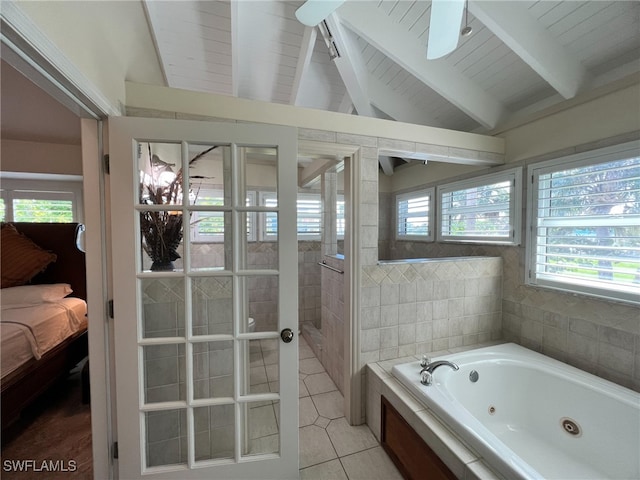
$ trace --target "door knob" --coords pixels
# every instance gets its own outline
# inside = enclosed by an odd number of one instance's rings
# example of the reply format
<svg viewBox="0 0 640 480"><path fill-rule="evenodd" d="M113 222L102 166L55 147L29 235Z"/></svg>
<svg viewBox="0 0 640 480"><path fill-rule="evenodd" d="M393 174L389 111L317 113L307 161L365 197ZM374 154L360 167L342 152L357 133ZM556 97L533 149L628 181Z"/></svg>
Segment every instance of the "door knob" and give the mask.
<svg viewBox="0 0 640 480"><path fill-rule="evenodd" d="M293 339L294 334L292 330L288 328L286 328L282 330L280 334L281 338L284 343L290 343Z"/></svg>

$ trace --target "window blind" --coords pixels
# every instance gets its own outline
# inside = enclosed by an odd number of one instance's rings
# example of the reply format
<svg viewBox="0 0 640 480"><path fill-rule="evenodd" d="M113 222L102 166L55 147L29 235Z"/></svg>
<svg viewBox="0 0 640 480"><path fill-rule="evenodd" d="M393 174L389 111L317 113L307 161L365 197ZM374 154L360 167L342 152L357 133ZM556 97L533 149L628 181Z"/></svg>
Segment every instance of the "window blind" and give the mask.
<svg viewBox="0 0 640 480"><path fill-rule="evenodd" d="M396 196L397 231L397 238L414 238L428 240L433 239L432 228L432 203L433 189L427 189Z"/></svg>
<svg viewBox="0 0 640 480"><path fill-rule="evenodd" d="M442 234L448 236L469 237L492 236L507 238L511 233L509 221L509 198L511 194L511 185L509 181L492 184L445 193L442 197Z"/></svg>
<svg viewBox="0 0 640 480"><path fill-rule="evenodd" d="M321 234L322 214L322 207L319 195L299 195L297 199L297 231L299 239L319 239Z"/></svg>
<svg viewBox="0 0 640 480"><path fill-rule="evenodd" d="M439 189L440 208L440 238L445 241L469 241L517 244L519 240L519 221L517 205L521 205L519 198L521 194L520 182L521 174L521 167L499 173L475 178L470 180L448 184Z"/></svg>
<svg viewBox="0 0 640 480"><path fill-rule="evenodd" d="M640 157L634 157L602 162L583 162L564 168L550 168L534 170L533 178L536 185L535 261L530 275L535 276L537 282L569 285L585 292L603 290L640 294Z"/></svg>

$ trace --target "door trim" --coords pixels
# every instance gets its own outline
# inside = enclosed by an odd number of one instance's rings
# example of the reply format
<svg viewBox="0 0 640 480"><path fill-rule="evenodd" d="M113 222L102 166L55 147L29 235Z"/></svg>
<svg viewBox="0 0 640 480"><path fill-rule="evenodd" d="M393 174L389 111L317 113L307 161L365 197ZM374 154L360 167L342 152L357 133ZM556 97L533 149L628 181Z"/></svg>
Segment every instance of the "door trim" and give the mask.
<svg viewBox="0 0 640 480"><path fill-rule="evenodd" d="M105 177L100 159L103 148L103 123L90 119L81 119L82 156L84 203L84 213L86 256L87 301L90 318L89 339L89 354L91 405L91 420L93 459L93 469L95 478L113 478L113 469L111 451L115 429L112 414L113 403L112 394L113 379L111 378L112 366L109 360L112 350L109 332L111 327L106 310L107 286L109 241L106 229L106 218L108 210L105 194Z"/></svg>
<svg viewBox="0 0 640 480"><path fill-rule="evenodd" d="M102 93L65 55L20 8L14 0L2 0L2 10L0 14L0 20L2 44L8 48L7 52L3 51L3 59L6 53L10 53L9 62L16 68L24 73L41 88L73 111L79 116L97 119L120 114L120 109L112 104ZM30 68L31 72L25 72L25 68ZM20 66L13 64L21 62Z"/></svg>
<svg viewBox="0 0 640 480"><path fill-rule="evenodd" d="M107 284L103 281L106 274L103 230L105 226L99 186L105 180L99 159L101 154L100 146L101 126L97 120L118 111L88 79L71 63L57 46L49 40L28 16L11 0L3 0L0 15L0 36L3 59L10 64L52 97L67 107L81 119L81 132L90 135L92 141L82 147L83 161L83 194L86 249L88 307L91 317L89 336L90 381L95 392L91 407L93 469L95 478L113 479L110 439L112 434L109 395L100 396L99 391L109 391L108 370L108 344L104 326L107 320L102 299L107 296Z"/></svg>
<svg viewBox="0 0 640 480"><path fill-rule="evenodd" d="M298 153L304 155L320 155L335 159L345 160L345 189L349 188L349 196L350 202L348 206L347 230L344 243L345 255L344 282L345 286L344 305L344 313L346 321L344 336L344 348L345 356L343 364L345 375L344 408L345 416L350 425L361 425L364 421L364 412L362 400L363 388L360 361L360 264L360 249L361 245L359 204L361 196L360 180L361 176L361 145L335 143L307 140L298 140Z"/></svg>

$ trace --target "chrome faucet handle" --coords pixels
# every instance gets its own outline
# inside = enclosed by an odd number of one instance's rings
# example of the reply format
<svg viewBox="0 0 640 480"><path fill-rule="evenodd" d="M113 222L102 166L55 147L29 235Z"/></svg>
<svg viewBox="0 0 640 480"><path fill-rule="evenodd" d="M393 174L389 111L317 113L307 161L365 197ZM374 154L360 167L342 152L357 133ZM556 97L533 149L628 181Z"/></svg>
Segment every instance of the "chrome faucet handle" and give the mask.
<svg viewBox="0 0 640 480"><path fill-rule="evenodd" d="M421 374L421 380L420 380L422 384L428 386L432 384L432 374L426 371L423 371Z"/></svg>
<svg viewBox="0 0 640 480"><path fill-rule="evenodd" d="M425 354L426 355L422 355L422 357L420 361L420 366L424 368L425 367L431 362L430 358Z"/></svg>

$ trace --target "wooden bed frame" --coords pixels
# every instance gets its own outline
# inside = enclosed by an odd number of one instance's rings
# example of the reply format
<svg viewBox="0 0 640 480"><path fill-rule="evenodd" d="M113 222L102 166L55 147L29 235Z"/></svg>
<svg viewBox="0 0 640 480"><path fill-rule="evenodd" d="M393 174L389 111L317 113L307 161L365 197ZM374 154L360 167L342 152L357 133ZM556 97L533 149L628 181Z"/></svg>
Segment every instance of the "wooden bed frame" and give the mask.
<svg viewBox="0 0 640 480"><path fill-rule="evenodd" d="M70 370L88 355L88 336L86 329L68 338L48 352L39 360L33 359L1 379L1 410L3 430L18 419L22 410L58 380L67 375ZM44 249L54 252L57 256L57 260L48 266L46 270L37 275L30 283L35 284L69 283L73 290L72 296L86 300L86 272L85 253L79 249L78 240L80 233L84 231L84 225L76 223L19 223L13 223L18 230Z"/></svg>

